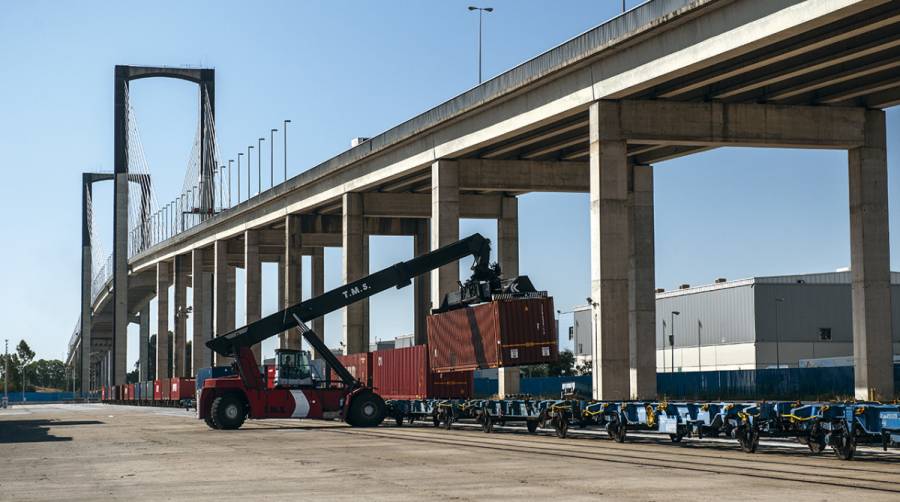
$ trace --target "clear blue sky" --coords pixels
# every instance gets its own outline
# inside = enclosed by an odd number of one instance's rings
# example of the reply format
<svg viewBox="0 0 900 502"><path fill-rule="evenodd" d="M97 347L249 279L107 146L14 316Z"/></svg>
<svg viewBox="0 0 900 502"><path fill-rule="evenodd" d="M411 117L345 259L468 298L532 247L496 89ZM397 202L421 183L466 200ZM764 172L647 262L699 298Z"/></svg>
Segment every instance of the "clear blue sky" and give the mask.
<svg viewBox="0 0 900 502"><path fill-rule="evenodd" d="M14 0L5 2L0 22L0 144L6 166L0 190L4 244L0 249L4 283L0 293L0 313L6 337L27 339L41 357L61 357L78 316L80 253L80 178L82 171L113 168L113 66L118 64L215 66L218 142L224 159L232 158L286 118L294 120L290 130L289 175L296 174L346 149L352 136L372 136L471 87L476 82L476 15L466 10L469 1L418 2L309 1L305 2L59 2ZM846 152L761 149L722 149L659 164L656 168L657 283L660 287L769 274L829 271L849 265ZM520 267L565 310L582 303L589 294L588 196L537 194L521 197ZM620 7L619 0L554 2L500 0L487 3L497 10L485 17L485 76L493 76L614 16ZM159 201L169 201L180 189L197 122L197 87L180 81L153 79L134 82L131 93ZM387 339L412 330L411 289L383 294L371 302L373 338ZM372 270L412 256L412 239L373 237ZM896 174L900 161L900 111L888 112L890 191L894 202L900 194ZM98 186L96 198L105 249L111 250L111 186ZM336 286L341 280L339 248L326 253L326 287ZM264 268L264 310L275 310L274 264ZM461 231L496 235L493 223L465 220ZM895 201L891 206L891 255L895 262L898 248L898 216ZM339 338L340 314L328 317L327 340L334 346ZM128 360L137 358L133 340ZM562 333L571 317L562 316Z"/></svg>

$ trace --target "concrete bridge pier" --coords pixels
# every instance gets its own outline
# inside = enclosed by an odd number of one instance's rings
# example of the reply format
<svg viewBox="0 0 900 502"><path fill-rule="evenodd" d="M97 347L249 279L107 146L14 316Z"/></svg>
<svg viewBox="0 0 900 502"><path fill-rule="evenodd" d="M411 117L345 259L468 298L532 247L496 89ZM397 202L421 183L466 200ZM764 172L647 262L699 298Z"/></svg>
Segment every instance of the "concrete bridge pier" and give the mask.
<svg viewBox="0 0 900 502"><path fill-rule="evenodd" d="M235 267L230 264L228 252L228 241L222 240L216 240L213 246L213 315L213 330L214 336L220 336L235 329ZM220 366L230 364L232 358L226 358L214 353L214 364Z"/></svg>
<svg viewBox="0 0 900 502"><path fill-rule="evenodd" d="M169 296L168 291L171 284L171 263L167 261L159 261L156 266L157 327L156 348L156 369L154 379L171 378L168 365L168 357L170 349L168 342L169 320L170 313L169 308Z"/></svg>
<svg viewBox="0 0 900 502"><path fill-rule="evenodd" d="M142 382L149 379L148 373L149 367L149 352L150 316L150 307L149 300L140 311L139 316L139 323L140 325L138 341L139 347L139 364L138 381Z"/></svg>
<svg viewBox="0 0 900 502"><path fill-rule="evenodd" d="M628 205L631 233L631 239L629 243L629 343L630 395L631 399L655 399L657 395L656 378L655 265L653 166L630 164Z"/></svg>
<svg viewBox="0 0 900 502"><path fill-rule="evenodd" d="M501 214L497 221L497 243L498 261L504 278L513 278L519 275L519 242L518 201L516 197L508 197L504 196L501 200ZM498 394L500 398L520 393L520 377L521 373L518 367L500 368L498 372Z"/></svg>
<svg viewBox="0 0 900 502"><path fill-rule="evenodd" d="M431 181L432 185L431 196L431 249L434 250L459 240L460 199L459 186L459 165L457 161L439 160L432 164ZM431 300L433 308L438 308L445 294L455 289L460 275L458 261L434 270L431 274Z"/></svg>
<svg viewBox="0 0 900 502"><path fill-rule="evenodd" d="M191 266L192 308L191 317L193 330L191 348L191 357L188 361L186 354L186 346L183 354L186 362L183 368L183 376L187 377L194 376L199 368L210 367L214 363L211 350L206 346L206 342L212 338L213 328L213 288L212 257L213 249L209 247L202 247L193 249L191 256Z"/></svg>
<svg viewBox="0 0 900 502"><path fill-rule="evenodd" d="M315 297L325 293L324 282L324 247L314 247L312 251L310 262L311 284L311 296ZM312 322L311 327L318 336L323 339L325 338L325 324L324 316L316 318Z"/></svg>
<svg viewBox="0 0 900 502"><path fill-rule="evenodd" d="M301 230L302 216L298 214L285 216L284 239L284 252L279 264L279 303L283 309L302 301L303 268L302 263L303 242ZM300 335L295 328L281 334L279 338L279 347L290 349L300 349L301 345Z"/></svg>
<svg viewBox="0 0 900 502"><path fill-rule="evenodd" d="M363 277L367 266L367 260L365 256L368 246L365 245L364 220L362 200L362 195L358 193L347 193L343 195L342 232L343 256L343 283L347 284ZM345 355L368 351L369 346L368 331L365 326L367 310L361 301L343 308L343 342Z"/></svg>
<svg viewBox="0 0 900 502"><path fill-rule="evenodd" d="M192 266L194 262L194 256L199 253L195 249L191 255L177 255L174 260L174 301L175 305L174 328L171 351L173 355L172 370L172 377L187 377L186 366L187 368L186 350L188 313L187 292L189 273L193 274ZM197 303L197 288L193 287L194 303Z"/></svg>
<svg viewBox="0 0 900 502"><path fill-rule="evenodd" d="M244 255L246 302L246 314L245 325L261 318L262 285L261 268L261 262L259 250L259 230L245 230L244 235ZM256 344L252 348L257 364L262 364L262 355L261 344Z"/></svg>
<svg viewBox="0 0 900 502"><path fill-rule="evenodd" d="M427 317L430 312L432 304L431 297L431 275L425 274L413 279L414 317L414 345L422 345L427 343ZM421 219L416 221L416 232L414 238L414 256L420 256L430 251L430 223L428 219Z"/></svg>
<svg viewBox="0 0 900 502"><path fill-rule="evenodd" d="M595 399L610 400L630 398L629 337L629 244L631 240L628 204L628 159L626 153L626 142L615 114L602 102L595 102L590 107L590 221L591 243L591 294L595 333L593 347L593 391Z"/></svg>
<svg viewBox="0 0 900 502"><path fill-rule="evenodd" d="M880 110L866 110L863 145L849 150L849 182L852 294L852 310L855 381L855 395L856 399L889 400L894 397L890 270L886 137L885 113Z"/></svg>

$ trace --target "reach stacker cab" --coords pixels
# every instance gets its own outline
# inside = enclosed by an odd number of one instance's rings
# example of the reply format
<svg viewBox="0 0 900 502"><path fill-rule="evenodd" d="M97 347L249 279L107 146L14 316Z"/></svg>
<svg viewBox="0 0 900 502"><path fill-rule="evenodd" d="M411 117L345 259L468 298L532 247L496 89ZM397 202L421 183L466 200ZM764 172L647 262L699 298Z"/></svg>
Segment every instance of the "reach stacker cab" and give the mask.
<svg viewBox="0 0 900 502"><path fill-rule="evenodd" d="M197 396L197 413L212 429L238 429L246 419L291 418L340 419L353 426L370 427L379 425L385 417L386 409L384 401L373 390L354 378L320 339L304 323L393 287L400 288L411 284L411 279L468 256L473 256L472 275L459 289L446 295L437 311L445 311L491 300L494 295L535 292L533 286L526 276L501 281L500 266L489 262L490 242L478 233L469 237L385 269L292 306L209 341L205 344L219 355L234 358L235 375L207 379ZM308 354L294 350L278 350L272 380L261 371L251 347L267 338L295 328L328 366L337 374L339 381L330 382L317 373L309 363Z"/></svg>

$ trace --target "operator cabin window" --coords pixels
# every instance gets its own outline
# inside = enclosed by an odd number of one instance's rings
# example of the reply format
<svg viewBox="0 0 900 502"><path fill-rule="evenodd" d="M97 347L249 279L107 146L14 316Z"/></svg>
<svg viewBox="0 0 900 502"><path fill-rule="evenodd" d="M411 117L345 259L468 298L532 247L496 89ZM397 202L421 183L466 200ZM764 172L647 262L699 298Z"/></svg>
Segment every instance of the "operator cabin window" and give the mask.
<svg viewBox="0 0 900 502"><path fill-rule="evenodd" d="M832 337L831 328L819 328L819 337L820 341L831 341Z"/></svg>

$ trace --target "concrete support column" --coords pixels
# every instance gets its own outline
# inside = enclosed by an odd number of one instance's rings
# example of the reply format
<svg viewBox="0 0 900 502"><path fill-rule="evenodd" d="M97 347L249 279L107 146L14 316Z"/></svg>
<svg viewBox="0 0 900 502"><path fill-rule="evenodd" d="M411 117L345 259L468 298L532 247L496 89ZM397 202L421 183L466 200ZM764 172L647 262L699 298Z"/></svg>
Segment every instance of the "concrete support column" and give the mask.
<svg viewBox="0 0 900 502"><path fill-rule="evenodd" d="M629 244L629 343L630 387L631 399L644 400L656 398L656 371L655 278L654 214L653 197L653 167L646 165L630 165L629 215L632 238Z"/></svg>
<svg viewBox="0 0 900 502"><path fill-rule="evenodd" d="M92 185L87 173L83 176L82 191L82 250L81 263L82 267L81 284L81 305L80 328L81 345L80 356L80 378L81 382L80 391L82 397L87 397L91 389L90 384L90 375L92 339L92 281L93 277L92 260L92 242L90 228L91 222L89 218L92 206Z"/></svg>
<svg viewBox="0 0 900 502"><path fill-rule="evenodd" d="M246 325L261 318L261 304L262 298L261 287L262 283L261 272L261 263L259 253L259 234L257 230L247 230L244 234L244 251L246 299ZM261 344L257 344L252 347L257 363L262 364Z"/></svg>
<svg viewBox="0 0 900 502"><path fill-rule="evenodd" d="M213 248L199 248L192 251L193 271L192 283L193 295L193 309L192 314L193 325L192 348L190 366L190 371L184 376L195 376L198 369L211 366L215 364L211 350L206 346L206 342L212 339L214 321L213 312L214 276L208 269L208 264L213 261L211 255Z"/></svg>
<svg viewBox="0 0 900 502"><path fill-rule="evenodd" d="M302 253L301 215L287 215L285 219L285 249L283 258L280 263L279 270L280 304L283 309L302 301ZM301 345L300 335L295 328L282 334L280 338L280 347L291 349L300 349Z"/></svg>
<svg viewBox="0 0 900 502"><path fill-rule="evenodd" d="M157 301L157 327L155 379L167 378L172 377L168 366L169 350L168 340L169 322L169 297L168 290L171 283L171 271L169 262L157 262L157 269L156 285Z"/></svg>
<svg viewBox="0 0 900 502"><path fill-rule="evenodd" d="M590 107L590 220L591 238L591 292L594 326L593 361L593 391L595 399L614 400L629 398L629 322L628 281L630 233L628 213L628 164L625 141L621 134L618 102L594 102Z"/></svg>
<svg viewBox="0 0 900 502"><path fill-rule="evenodd" d="M187 363L186 352L188 310L187 301L187 285L189 270L193 277L197 275L193 273L194 255L176 255L174 262L174 301L175 305L174 312L174 330L172 342L173 359L172 366L173 377L183 377L188 376L186 370ZM192 309L196 313L197 293L196 283L192 283L195 305ZM194 328L196 329L196 322Z"/></svg>
<svg viewBox="0 0 900 502"><path fill-rule="evenodd" d="M413 279L414 315L414 344L422 345L427 343L427 318L432 307L431 296L430 274L424 274ZM425 219L416 221L416 233L414 237L414 256L420 256L430 251L431 247L429 221Z"/></svg>
<svg viewBox="0 0 900 502"><path fill-rule="evenodd" d="M129 184L126 172L117 172L114 177L114 241L113 264L113 353L111 374L114 385L126 384L127 360L127 328L129 323L128 312L128 237L129 233L128 224L128 194Z"/></svg>
<svg viewBox="0 0 900 502"><path fill-rule="evenodd" d="M213 281L213 336L221 336L235 329L235 268L229 265L227 257L227 241L217 239L213 246L213 266L214 270ZM214 353L214 364L218 366L229 365L232 359Z"/></svg>
<svg viewBox="0 0 900 502"><path fill-rule="evenodd" d="M315 297L324 293L324 248L318 247L313 250L310 262L311 266L311 296ZM325 334L325 321L324 316L316 318L312 321L311 328L320 338L324 340ZM315 352L312 356L316 357Z"/></svg>
<svg viewBox="0 0 900 502"><path fill-rule="evenodd" d="M365 275L366 261L364 254L366 250L363 219L362 195L358 193L345 193L343 199L343 278L344 284L360 279ZM351 354L368 351L369 342L365 326L366 320L366 311L362 302L357 302L343 308L343 339L345 354Z"/></svg>
<svg viewBox="0 0 900 502"><path fill-rule="evenodd" d="M139 366L138 381L143 382L149 379L148 373L149 367L149 349L148 345L149 341L150 325L150 306L148 302L141 310L139 314L139 326L140 324L138 344L139 342Z"/></svg>
<svg viewBox="0 0 900 502"><path fill-rule="evenodd" d="M440 160L432 164L432 206L431 229L431 249L433 250L459 240L459 170L458 163L454 161ZM444 295L458 287L457 283L459 279L459 265L457 261L433 271L431 275L431 297L433 309L439 307Z"/></svg>
<svg viewBox="0 0 900 502"><path fill-rule="evenodd" d="M503 197L501 204L501 214L497 222L497 238L498 260L501 268L501 272L504 278L513 278L519 275L519 245L518 222L518 206L516 197ZM520 379L521 373L518 367L498 368L498 394L500 398L520 393Z"/></svg>
<svg viewBox="0 0 900 502"><path fill-rule="evenodd" d="M860 399L887 400L894 398L889 239L886 138L885 112L878 110L866 110L864 146L849 150L849 182L852 300L855 382L855 398Z"/></svg>

